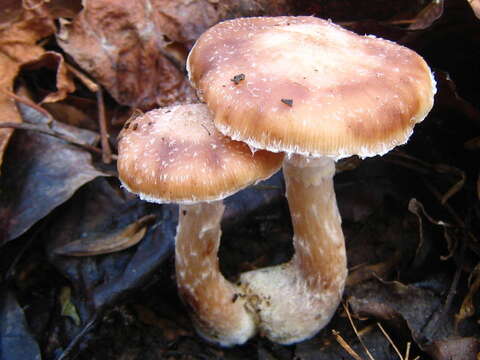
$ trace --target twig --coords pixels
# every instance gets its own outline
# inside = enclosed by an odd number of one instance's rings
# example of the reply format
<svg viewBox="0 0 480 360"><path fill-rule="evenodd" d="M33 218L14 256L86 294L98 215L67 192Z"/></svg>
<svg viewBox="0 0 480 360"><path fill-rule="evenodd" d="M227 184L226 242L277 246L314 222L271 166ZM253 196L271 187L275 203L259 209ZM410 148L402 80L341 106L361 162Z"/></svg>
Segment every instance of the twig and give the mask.
<svg viewBox="0 0 480 360"><path fill-rule="evenodd" d="M101 154L102 150L96 147L86 144L80 142L74 138L57 132L48 127L44 126L27 123L18 123L4 122L0 124L0 128L10 128L19 130L34 131L49 135L55 137L72 144L82 148L91 152Z"/></svg>
<svg viewBox="0 0 480 360"><path fill-rule="evenodd" d="M97 92L99 88L99 86L86 75L72 66L68 64L66 64L68 70L74 75L92 92Z"/></svg>
<svg viewBox="0 0 480 360"><path fill-rule="evenodd" d="M58 358L57 360L66 360L70 354L71 352L80 341L90 330L95 324L97 322L98 316L99 318L98 313L94 315L93 315L92 319L87 323L77 336L71 341L67 347L63 352Z"/></svg>
<svg viewBox="0 0 480 360"><path fill-rule="evenodd" d="M51 114L46 110L34 102L26 98L19 96L14 93L4 89L0 90L3 91L6 95L15 100L28 106L41 113L48 119L47 124L49 125L53 122L53 118Z"/></svg>
<svg viewBox="0 0 480 360"><path fill-rule="evenodd" d="M431 328L433 330L432 335L434 335L438 329L438 324L441 319L446 315L451 306L452 302L457 290L458 284L462 270L461 265L459 265L456 270L446 298L445 302L440 311L434 313L434 314L430 319L428 323L424 326L423 330L429 333ZM465 242L463 242L461 247L459 256L458 261L459 264L462 264L464 258L465 248Z"/></svg>
<svg viewBox="0 0 480 360"><path fill-rule="evenodd" d="M407 342L406 350L405 359L405 360L409 360L410 351L411 343L412 342Z"/></svg>
<svg viewBox="0 0 480 360"><path fill-rule="evenodd" d="M67 65L68 70L78 78L88 89L96 94L97 98L98 114L98 118L100 131L102 151L102 161L107 164L111 162L112 158L112 153L109 141L109 134L108 134L103 93L101 87L92 80L86 75L72 66L68 64Z"/></svg>
<svg viewBox="0 0 480 360"><path fill-rule="evenodd" d="M359 334L359 333L354 323L350 313L348 309L348 306L343 303L342 304L345 310L350 323L359 341L370 360L375 360L374 358L364 343L363 340Z"/></svg>
<svg viewBox="0 0 480 360"><path fill-rule="evenodd" d="M332 334L334 335L336 340L345 351L356 360L362 360L362 358L356 353L354 349L352 349L350 345L345 341L338 331L334 330L332 330Z"/></svg>
<svg viewBox="0 0 480 360"><path fill-rule="evenodd" d="M379 327L381 331L393 348L399 357L400 360L403 360L403 358L399 350L388 334L383 327L379 322L377 322L377 326Z"/></svg>
<svg viewBox="0 0 480 360"><path fill-rule="evenodd" d="M99 86L97 91L98 117L101 137L102 153L102 159L104 163L109 164L112 159L112 153L109 142L109 136L107 128L107 124L106 119L104 102L102 89Z"/></svg>

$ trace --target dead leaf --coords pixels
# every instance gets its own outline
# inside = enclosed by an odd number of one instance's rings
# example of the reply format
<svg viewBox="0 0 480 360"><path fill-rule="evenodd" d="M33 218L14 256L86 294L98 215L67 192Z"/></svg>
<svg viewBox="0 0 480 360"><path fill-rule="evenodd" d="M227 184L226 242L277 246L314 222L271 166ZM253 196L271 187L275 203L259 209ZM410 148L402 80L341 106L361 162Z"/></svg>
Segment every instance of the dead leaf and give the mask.
<svg viewBox="0 0 480 360"><path fill-rule="evenodd" d="M143 284L172 252L177 223L178 207L146 203L135 196L122 190L117 182L101 177L89 183L79 190L69 202L65 204L51 228L45 250L50 260L72 284L75 295L94 305L94 308L79 308L82 319L90 319L96 311L113 302L119 297ZM155 216L153 225L149 226L143 239L137 246L118 252L99 256L81 257L59 256L54 251L84 234L101 233L107 234L123 230L138 219L152 214Z"/></svg>
<svg viewBox="0 0 480 360"><path fill-rule="evenodd" d="M424 235L422 215L432 224L439 226L443 228L444 236L447 243L448 250L448 254L440 257L443 261L447 260L454 255L455 251L457 248L458 242L450 236L449 229L451 229L452 225L448 223L441 220L437 220L432 218L426 211L422 203L415 199L410 199L408 206L408 210L412 213L416 215L419 225L419 232L420 240L416 250L417 256L424 244Z"/></svg>
<svg viewBox="0 0 480 360"><path fill-rule="evenodd" d="M194 93L183 73L183 67L189 48L197 36L217 21L217 16L212 6L205 1L183 2L164 0L135 2L122 0L110 1L85 1L83 10L72 22L62 21L61 30L57 36L58 43L71 57L108 90L111 95L121 104L146 109L194 99Z"/></svg>
<svg viewBox="0 0 480 360"><path fill-rule="evenodd" d="M134 307L140 321L147 325L158 327L162 330L164 336L169 342L176 341L179 337L192 335L190 332L178 326L178 323L173 322L170 320L162 318L156 315L154 311L147 307L137 303Z"/></svg>
<svg viewBox="0 0 480 360"><path fill-rule="evenodd" d="M446 339L433 342L432 344L425 346L425 351L431 355L436 360L477 360L477 355L480 349L478 340L473 337L451 337Z"/></svg>
<svg viewBox="0 0 480 360"><path fill-rule="evenodd" d="M42 356L39 346L29 331L23 309L18 303L13 292L5 288L0 288L1 297L0 298L0 360L22 360L26 359L41 360Z"/></svg>
<svg viewBox="0 0 480 360"><path fill-rule="evenodd" d="M422 30L430 27L437 20L442 16L444 9L444 0L432 0L415 18L411 24L408 27L409 30Z"/></svg>
<svg viewBox="0 0 480 360"><path fill-rule="evenodd" d="M155 215L146 215L125 227L114 232L105 234L103 233L81 234L86 236L53 250L57 255L77 256L91 256L116 252L126 249L137 244L144 236L147 229L147 225L155 219Z"/></svg>
<svg viewBox="0 0 480 360"><path fill-rule="evenodd" d="M14 80L18 73L22 64L34 61L40 58L44 52L43 48L37 44L37 41L54 33L55 27L53 21L43 6L39 6L32 9L25 9L19 10L14 5L9 9L17 15L15 21L0 24L0 112L2 115L1 122L22 122L21 118L17 111L14 101L7 95L2 90L12 91ZM0 165L1 165L6 147L13 132L11 129L0 129Z"/></svg>
<svg viewBox="0 0 480 360"><path fill-rule="evenodd" d="M459 311L455 316L455 324L457 328L461 321L474 315L476 310L474 303L474 298L480 288L480 266L478 263L477 265L470 275L469 278L469 289L467 294L463 300L462 304Z"/></svg>
<svg viewBox="0 0 480 360"><path fill-rule="evenodd" d="M1 177L0 190L0 246L24 233L35 223L47 215L55 208L70 198L79 187L95 178L106 174L94 168L92 164L91 154L57 138L36 132L18 131L9 147L4 166L4 171L8 176ZM96 141L97 134L62 124L63 131L68 131L69 136L78 137L86 141ZM25 117L35 122L34 116L42 117L34 110L25 106Z"/></svg>
<svg viewBox="0 0 480 360"><path fill-rule="evenodd" d="M353 286L360 283L370 279L376 276L383 279L387 278L391 272L395 269L402 259L402 255L401 251L397 250L393 256L389 258L382 262L375 264L363 265L357 266L354 270L350 269L346 283L346 286Z"/></svg>
<svg viewBox="0 0 480 360"><path fill-rule="evenodd" d="M81 321L75 306L71 301L71 287L63 287L60 292L59 299L60 304L61 308L61 315L68 317L74 322L76 326L81 326Z"/></svg>
<svg viewBox="0 0 480 360"><path fill-rule="evenodd" d="M68 70L66 63L62 55L52 51L48 51L37 59L31 62L25 63L22 67L23 70L34 70L46 68L56 71L56 85L57 91L49 94L40 102L42 103L50 103L59 101L65 99L67 95L75 90L75 85L72 77Z"/></svg>

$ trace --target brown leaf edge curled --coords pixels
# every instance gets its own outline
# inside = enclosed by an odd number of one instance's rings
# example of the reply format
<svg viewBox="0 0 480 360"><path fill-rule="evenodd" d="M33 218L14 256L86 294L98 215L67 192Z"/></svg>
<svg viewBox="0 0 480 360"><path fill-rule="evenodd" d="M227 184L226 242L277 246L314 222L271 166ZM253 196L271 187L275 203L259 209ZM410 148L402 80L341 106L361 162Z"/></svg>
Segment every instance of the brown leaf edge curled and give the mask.
<svg viewBox="0 0 480 360"><path fill-rule="evenodd" d="M14 80L23 64L35 61L41 57L45 52L43 48L36 44L39 40L53 34L55 30L53 20L43 6L39 6L31 9L15 9L15 20L0 24L0 90L12 91ZM18 123L22 122L21 117L18 112L14 101L2 91L0 91L0 112L2 116L0 123L5 121ZM0 129L0 166L3 161L3 156L9 140L13 132L13 129Z"/></svg>

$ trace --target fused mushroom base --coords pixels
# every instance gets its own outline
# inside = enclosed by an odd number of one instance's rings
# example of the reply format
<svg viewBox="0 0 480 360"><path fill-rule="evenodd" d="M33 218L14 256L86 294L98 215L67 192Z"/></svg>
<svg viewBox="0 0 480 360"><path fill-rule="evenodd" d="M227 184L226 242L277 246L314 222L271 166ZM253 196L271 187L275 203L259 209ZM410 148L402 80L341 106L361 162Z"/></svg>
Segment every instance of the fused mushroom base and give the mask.
<svg viewBox="0 0 480 360"><path fill-rule="evenodd" d="M284 173L287 190L287 194L294 232L294 244L295 254L289 263L248 272L241 275L240 280L248 299L254 299L249 304L256 315L260 332L273 341L283 344L290 344L304 340L314 335L329 322L336 310L341 299L347 274L345 244L333 184L335 168L333 160L326 158L302 160L296 157L284 161Z"/></svg>

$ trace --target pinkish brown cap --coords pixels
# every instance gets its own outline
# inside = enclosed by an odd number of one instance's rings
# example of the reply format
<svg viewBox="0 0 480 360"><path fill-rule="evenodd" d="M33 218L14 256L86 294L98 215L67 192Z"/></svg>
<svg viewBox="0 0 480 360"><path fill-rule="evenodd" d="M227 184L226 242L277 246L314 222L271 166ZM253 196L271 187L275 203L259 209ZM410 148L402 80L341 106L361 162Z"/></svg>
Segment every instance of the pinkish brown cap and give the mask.
<svg viewBox="0 0 480 360"><path fill-rule="evenodd" d="M168 107L150 111L142 116L126 123L120 135L117 165L120 179L125 187L132 192L139 194L141 198L149 201L162 203L169 202L186 203L219 200L251 184L269 177L281 167L283 155L262 151L252 152L247 144L233 140L221 134L215 129L210 113L204 104L193 104Z"/></svg>
<svg viewBox="0 0 480 360"><path fill-rule="evenodd" d="M234 139L244 141L256 148L315 156L327 156L338 158L354 155L365 157L384 153L408 140L415 124L423 120L432 107L435 84L431 71L423 59L413 51L389 41L371 36L360 36L330 22L313 17L262 17L258 18L241 18L223 22L209 29L200 37L189 55L188 66L190 79L215 116L215 124L220 131Z"/></svg>

